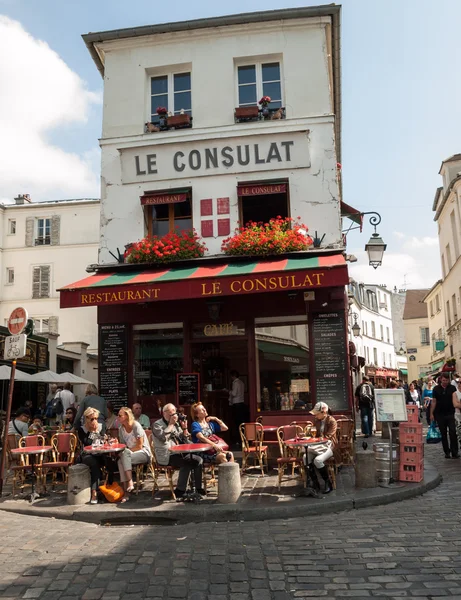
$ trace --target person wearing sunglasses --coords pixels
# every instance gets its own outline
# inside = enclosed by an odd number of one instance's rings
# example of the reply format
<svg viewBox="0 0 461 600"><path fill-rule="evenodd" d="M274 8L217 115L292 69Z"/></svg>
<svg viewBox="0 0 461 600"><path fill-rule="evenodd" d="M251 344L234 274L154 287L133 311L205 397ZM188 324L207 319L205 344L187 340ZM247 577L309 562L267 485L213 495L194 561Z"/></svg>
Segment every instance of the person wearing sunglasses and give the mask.
<svg viewBox="0 0 461 600"><path fill-rule="evenodd" d="M91 495L90 504L97 504L98 500L98 491L102 475L101 471L102 467L106 467L108 474L108 484L112 485L114 478L115 464L108 454L95 455L87 453L83 450L81 457L81 462L89 467L90 471L91 489ZM102 425L99 421L100 414L98 410L90 407L85 410L83 414L83 424L77 428L77 434L83 448L90 446L96 441L104 441L102 430Z"/></svg>

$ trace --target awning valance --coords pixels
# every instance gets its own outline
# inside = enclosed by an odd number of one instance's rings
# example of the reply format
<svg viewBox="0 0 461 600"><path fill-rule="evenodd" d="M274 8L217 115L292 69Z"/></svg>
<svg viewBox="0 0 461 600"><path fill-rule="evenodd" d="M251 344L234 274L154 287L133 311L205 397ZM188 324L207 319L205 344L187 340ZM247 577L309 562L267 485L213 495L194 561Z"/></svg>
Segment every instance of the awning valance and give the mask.
<svg viewBox="0 0 461 600"><path fill-rule="evenodd" d="M399 369L399 372L403 375L408 375L408 369L404 368L400 368L402 369Z"/></svg>
<svg viewBox="0 0 461 600"><path fill-rule="evenodd" d="M147 192L142 196L140 197L142 205L155 205L175 203L187 201L189 190L185 189L180 189L182 190L178 190L151 192Z"/></svg>
<svg viewBox="0 0 461 600"><path fill-rule="evenodd" d="M266 341L258 341L258 350L262 351L264 356L267 360L271 360L294 364L298 364L307 363L308 359L308 352L297 346L295 346Z"/></svg>
<svg viewBox="0 0 461 600"><path fill-rule="evenodd" d="M282 291L287 290L312 291L319 288L343 286L348 284L348 272L344 257L341 253L325 256L296 256L265 261L251 261L216 264L199 263L199 265L189 266L160 267L148 269L120 270L95 274L60 289L60 304L61 308L177 300L196 298L212 299L228 295L233 296L245 294Z"/></svg>

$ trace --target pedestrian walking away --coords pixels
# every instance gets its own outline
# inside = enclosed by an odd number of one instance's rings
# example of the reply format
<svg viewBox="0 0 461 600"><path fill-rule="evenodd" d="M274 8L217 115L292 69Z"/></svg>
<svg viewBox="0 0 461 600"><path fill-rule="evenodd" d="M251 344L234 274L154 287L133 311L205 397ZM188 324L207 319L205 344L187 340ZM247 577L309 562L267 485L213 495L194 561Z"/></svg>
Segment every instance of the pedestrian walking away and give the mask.
<svg viewBox="0 0 461 600"><path fill-rule="evenodd" d="M435 386L433 390L433 397L431 403L431 422L435 420L441 432L443 449L446 458L459 458L459 449L456 431L455 412L453 397L457 389L450 384L450 375L446 373L442 373L441 378L441 383Z"/></svg>
<svg viewBox="0 0 461 600"><path fill-rule="evenodd" d="M374 388L368 377L364 376L361 384L357 387L355 392L356 406L357 410L360 410L362 432L366 438L373 434L374 395Z"/></svg>

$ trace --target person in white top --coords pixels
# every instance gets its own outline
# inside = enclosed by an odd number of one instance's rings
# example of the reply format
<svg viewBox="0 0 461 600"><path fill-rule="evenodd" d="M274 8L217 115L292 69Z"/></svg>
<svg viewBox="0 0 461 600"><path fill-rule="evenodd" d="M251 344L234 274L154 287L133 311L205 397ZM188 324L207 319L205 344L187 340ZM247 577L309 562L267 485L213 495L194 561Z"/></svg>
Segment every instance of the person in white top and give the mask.
<svg viewBox="0 0 461 600"><path fill-rule="evenodd" d="M70 382L64 383L62 391L60 393L61 400L63 405L63 412L65 413L69 407L74 406L75 402L75 396L71 390Z"/></svg>
<svg viewBox="0 0 461 600"><path fill-rule="evenodd" d="M236 370L232 370L230 374L232 382L230 391L229 392L229 402L233 415L234 426L235 428L233 432L235 441L238 441L239 437L239 425L247 420L247 408L244 399L244 383L239 378L239 374Z"/></svg>
<svg viewBox="0 0 461 600"><path fill-rule="evenodd" d="M461 444L461 380L459 378L456 386L456 390L453 394L453 404L455 408L455 414L456 430L459 444Z"/></svg>

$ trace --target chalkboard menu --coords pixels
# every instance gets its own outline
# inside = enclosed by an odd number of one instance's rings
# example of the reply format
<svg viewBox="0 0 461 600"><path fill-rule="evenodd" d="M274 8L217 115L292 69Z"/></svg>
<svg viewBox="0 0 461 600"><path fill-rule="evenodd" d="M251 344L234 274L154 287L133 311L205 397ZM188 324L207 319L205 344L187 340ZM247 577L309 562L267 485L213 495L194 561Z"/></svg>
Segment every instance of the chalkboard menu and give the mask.
<svg viewBox="0 0 461 600"><path fill-rule="evenodd" d="M313 346L312 350L315 378L315 402L321 401L326 402L333 411L349 409L348 396L348 379L346 337L344 314L337 312L315 314L313 317L312 326L312 336Z"/></svg>
<svg viewBox="0 0 461 600"><path fill-rule="evenodd" d="M128 326L125 324L100 325L100 342L99 347L100 351L99 386L100 395L112 403L115 412L121 407L128 405Z"/></svg>
<svg viewBox="0 0 461 600"><path fill-rule="evenodd" d="M177 401L179 405L189 405L200 400L200 377L199 373L177 373Z"/></svg>

